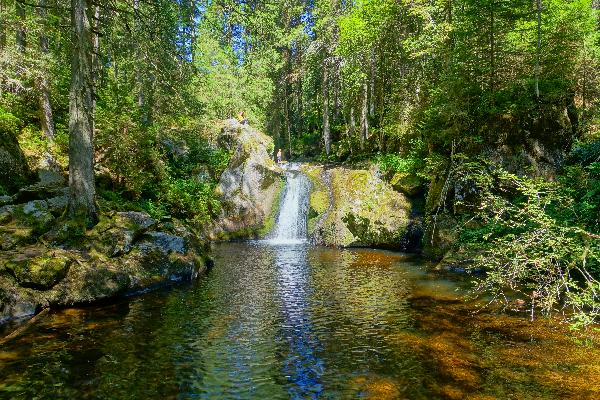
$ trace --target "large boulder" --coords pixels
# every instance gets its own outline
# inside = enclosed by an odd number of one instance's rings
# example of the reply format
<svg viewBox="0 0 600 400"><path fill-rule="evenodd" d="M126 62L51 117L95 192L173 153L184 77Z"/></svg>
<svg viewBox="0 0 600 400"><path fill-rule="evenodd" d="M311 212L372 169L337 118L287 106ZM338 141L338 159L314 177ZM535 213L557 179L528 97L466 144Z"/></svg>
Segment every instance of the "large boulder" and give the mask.
<svg viewBox="0 0 600 400"><path fill-rule="evenodd" d="M346 247L369 246L410 250L414 250L420 243L420 230L415 227L415 221L412 217L412 204L405 195L394 190L391 185L383 180L376 169L366 170L353 170L342 168L327 169L321 166L307 165L301 169L313 182L313 190L311 194L308 227L311 240L320 245Z"/></svg>
<svg viewBox="0 0 600 400"><path fill-rule="evenodd" d="M272 159L274 144L272 138L245 124L241 124L234 120L229 120L224 122L218 141L220 147L231 152L232 156L229 165L220 178L219 184L216 190L221 200L223 207L222 213L213 225L208 228L207 235L210 239L224 239L238 237L260 236L265 233L265 229L269 224L269 218L274 214L273 209L278 207L277 200L284 186L283 171Z"/></svg>
<svg viewBox="0 0 600 400"><path fill-rule="evenodd" d="M29 172L27 162L16 138L19 129L20 121L9 113L0 108L0 190L13 190L26 181L29 177Z"/></svg>
<svg viewBox="0 0 600 400"><path fill-rule="evenodd" d="M8 205L0 208L0 250L10 250L20 245L34 243L40 235L50 229L55 219L50 210L47 202L43 200L36 200L24 204L16 205Z"/></svg>
<svg viewBox="0 0 600 400"><path fill-rule="evenodd" d="M0 321L29 315L40 309L50 307L62 307L93 302L145 291L172 282L195 279L210 265L209 250L188 227L175 220L165 224L158 223L146 213L124 212L102 218L99 224L82 237L60 245L22 242L19 247L0 252ZM44 212L44 208L39 200L27 206L36 212ZM16 214L21 213L23 206L11 206L20 209Z"/></svg>

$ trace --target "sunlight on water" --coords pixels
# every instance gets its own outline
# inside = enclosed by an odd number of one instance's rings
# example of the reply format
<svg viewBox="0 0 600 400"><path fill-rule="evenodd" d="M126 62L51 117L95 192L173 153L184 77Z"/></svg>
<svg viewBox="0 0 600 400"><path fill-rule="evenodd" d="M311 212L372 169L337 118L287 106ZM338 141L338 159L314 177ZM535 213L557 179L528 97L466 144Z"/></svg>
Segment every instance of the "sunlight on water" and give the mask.
<svg viewBox="0 0 600 400"><path fill-rule="evenodd" d="M600 399L600 350L596 339L578 344L565 327L541 320L530 323L526 317L481 312L479 303L463 301L465 283L427 272L425 265L403 254L364 249L342 250L313 247L308 245L274 246L261 242L220 244L214 248L215 268L200 283L152 293L113 305L53 312L35 324L23 335L0 348L0 399L52 398L153 399L355 399Z"/></svg>
<svg viewBox="0 0 600 400"><path fill-rule="evenodd" d="M286 171L287 185L275 231L270 240L215 245L215 267L200 283L153 293L109 306L58 311L43 318L21 336L0 348L0 398L21 399L39 398L166 399L390 399L600 399L600 354L597 337L586 344L577 344L564 327L543 321L529 322L526 317L482 312L478 302L464 300L465 284L457 274L450 279L430 272L419 260L404 254L364 249L343 250L313 247L306 243L306 216L309 188L308 180L293 166Z"/></svg>

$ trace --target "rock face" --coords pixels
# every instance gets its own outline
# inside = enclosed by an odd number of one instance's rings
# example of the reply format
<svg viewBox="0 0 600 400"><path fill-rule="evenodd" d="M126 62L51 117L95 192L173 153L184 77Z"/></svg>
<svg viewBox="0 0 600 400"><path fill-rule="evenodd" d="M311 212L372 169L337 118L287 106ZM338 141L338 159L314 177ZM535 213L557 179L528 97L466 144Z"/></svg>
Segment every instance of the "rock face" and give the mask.
<svg viewBox="0 0 600 400"><path fill-rule="evenodd" d="M303 166L303 172L308 175L313 184L313 190L311 194L308 226L311 239L315 244L340 247L367 246L412 250L419 246L421 238L420 229L414 225L416 221L412 218L412 205L405 195L394 190L390 185L380 178L376 170L351 170L343 168L326 169L320 166Z"/></svg>
<svg viewBox="0 0 600 400"><path fill-rule="evenodd" d="M160 224L145 213L133 212L116 213L109 217L103 217L99 224L83 236L60 242L62 228L60 224L40 237L41 232L51 228L44 224L45 230L34 224L27 218L40 214L32 219L39 222L47 218L54 222L54 218L48 210L47 201L37 200L21 205L6 206L2 208L10 216L0 228L2 249L0 253L0 321L27 316L42 308L67 306L92 302L147 290L174 281L194 279L206 269L211 262L207 255L208 250L188 228L176 221Z"/></svg>
<svg viewBox="0 0 600 400"><path fill-rule="evenodd" d="M11 115L4 112L0 108L0 184L4 189L11 190L28 179L29 173L26 160L15 136L17 131L18 121Z"/></svg>
<svg viewBox="0 0 600 400"><path fill-rule="evenodd" d="M211 240L243 237L257 237L266 234L278 204L277 200L284 186L283 171L272 160L274 146L272 138L246 125L241 124L234 120L229 120L224 122L218 141L220 147L231 152L232 156L228 167L221 176L217 190L223 206L222 214L213 225L208 228L206 234Z"/></svg>

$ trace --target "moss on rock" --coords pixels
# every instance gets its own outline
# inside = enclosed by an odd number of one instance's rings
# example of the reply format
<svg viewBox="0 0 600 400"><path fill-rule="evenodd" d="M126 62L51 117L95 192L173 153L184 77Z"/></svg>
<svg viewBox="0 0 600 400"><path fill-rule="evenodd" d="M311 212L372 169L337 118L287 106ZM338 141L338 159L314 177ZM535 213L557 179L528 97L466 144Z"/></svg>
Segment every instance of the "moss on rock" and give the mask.
<svg viewBox="0 0 600 400"><path fill-rule="evenodd" d="M380 178L375 170L353 170L342 168L327 169L317 166L305 166L302 171L313 181L313 191L311 195L309 219L309 233L313 241L318 244L343 247L356 246L369 246L399 248L403 248L403 239L411 222L411 203L404 195L393 190L391 186Z"/></svg>
<svg viewBox="0 0 600 400"><path fill-rule="evenodd" d="M63 254L52 253L48 253L32 258L17 258L6 263L6 269L12 272L19 284L24 287L42 290L47 290L51 288L61 281L66 275L69 267L72 262L71 258Z"/></svg>
<svg viewBox="0 0 600 400"><path fill-rule="evenodd" d="M205 236L212 240L219 240L237 238L260 237L267 233L270 229L269 225L275 222L271 219L278 208L278 197L281 191L283 171L272 159L273 139L248 125L243 125L234 120L223 121L223 126L218 141L220 147L233 153L228 166L221 176L216 192L222 204L222 213L211 226L206 227Z"/></svg>

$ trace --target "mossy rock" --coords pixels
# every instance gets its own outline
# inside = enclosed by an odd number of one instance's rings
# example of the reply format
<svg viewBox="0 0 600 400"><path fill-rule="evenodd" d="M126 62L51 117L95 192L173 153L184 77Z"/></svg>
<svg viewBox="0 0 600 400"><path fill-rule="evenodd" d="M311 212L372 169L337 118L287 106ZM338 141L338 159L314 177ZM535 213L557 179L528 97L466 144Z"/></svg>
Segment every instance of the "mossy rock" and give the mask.
<svg viewBox="0 0 600 400"><path fill-rule="evenodd" d="M424 241L424 253L429 257L436 260L441 260L448 252L454 248L459 238L458 230L459 222L455 217L447 212L439 212L441 213L429 216L426 226Z"/></svg>
<svg viewBox="0 0 600 400"><path fill-rule="evenodd" d="M73 260L65 255L57 254L49 254L31 258L10 260L4 268L11 271L20 286L40 290L49 290L64 279Z"/></svg>
<svg viewBox="0 0 600 400"><path fill-rule="evenodd" d="M407 173L396 173L389 182L395 190L405 194L409 196L413 196L417 195L423 191L424 181L415 174Z"/></svg>
<svg viewBox="0 0 600 400"><path fill-rule="evenodd" d="M281 205L281 199L285 189L285 181L279 176L279 182L278 189L273 200L273 205L269 214L269 215L265 220L263 227L256 233L259 238L264 238L272 231L276 224L280 209ZM247 237L252 237L250 236L244 236Z"/></svg>
<svg viewBox="0 0 600 400"><path fill-rule="evenodd" d="M30 174L24 154L20 147L16 137L21 128L21 121L9 113L0 108L0 186L8 189L12 191L30 179Z"/></svg>
<svg viewBox="0 0 600 400"><path fill-rule="evenodd" d="M405 242L403 239L411 222L411 203L403 194L396 191L387 183L381 179L375 170L354 170L343 168L326 169L319 166L305 166L302 171L313 181L309 214L309 233L313 241L318 244L343 247L362 246L371 246L393 248L401 248Z"/></svg>
<svg viewBox="0 0 600 400"><path fill-rule="evenodd" d="M99 223L90 231L86 234L89 241L95 250L110 257L115 257L129 253L131 251L133 243L138 239L149 229L156 226L157 222L146 213L136 212L119 212L110 217L101 218Z"/></svg>
<svg viewBox="0 0 600 400"><path fill-rule="evenodd" d="M35 201L23 205L13 206L7 206L0 208L0 250L8 250L20 245L34 243L40 235L48 231L52 226L55 221L54 217L49 211L46 202L42 201Z"/></svg>

